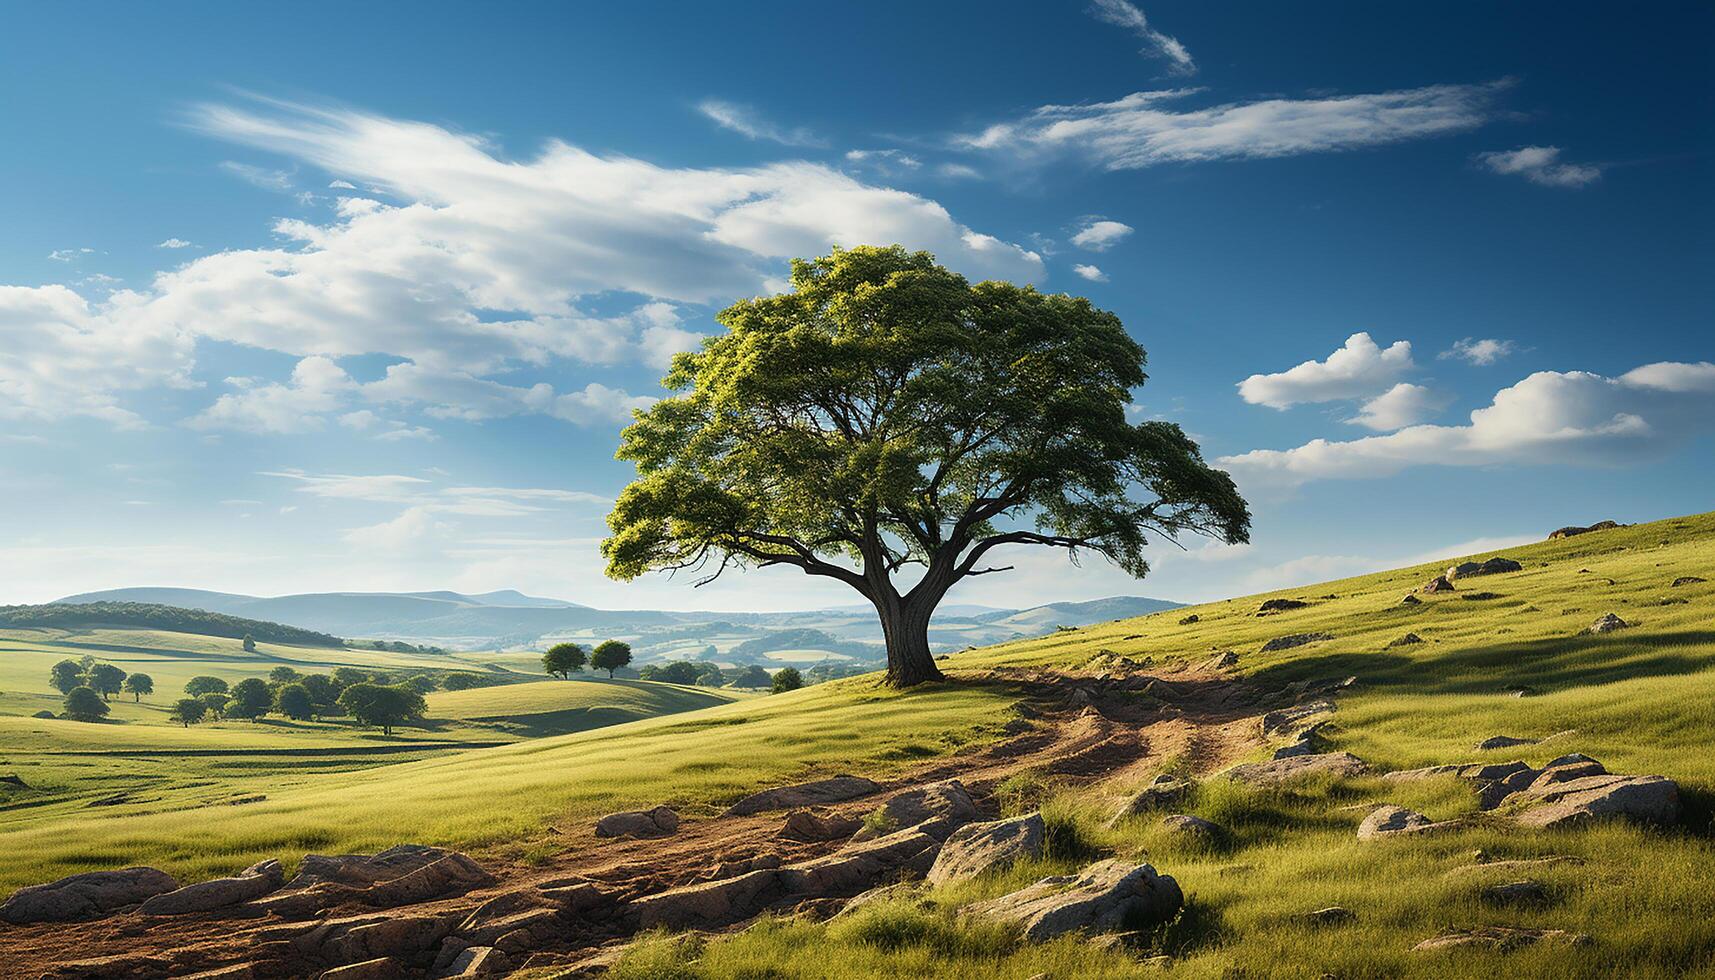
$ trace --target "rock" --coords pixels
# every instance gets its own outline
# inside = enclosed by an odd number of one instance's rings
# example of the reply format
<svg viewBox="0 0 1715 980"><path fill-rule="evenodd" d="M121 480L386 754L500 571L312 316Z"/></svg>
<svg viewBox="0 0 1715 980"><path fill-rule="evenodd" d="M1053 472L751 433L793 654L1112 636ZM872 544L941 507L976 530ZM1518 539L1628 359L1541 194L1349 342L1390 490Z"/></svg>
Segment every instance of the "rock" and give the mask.
<svg viewBox="0 0 1715 980"><path fill-rule="evenodd" d="M1409 632L1385 645L1389 649L1410 645L1420 644L1424 642L1422 638L1413 632Z"/></svg>
<svg viewBox="0 0 1715 980"><path fill-rule="evenodd" d="M1301 600L1282 598L1277 598L1264 601L1259 608L1257 616L1308 607L1309 603Z"/></svg>
<svg viewBox="0 0 1715 980"><path fill-rule="evenodd" d="M1193 783L1164 775L1122 802L1108 822L1109 827L1115 826L1126 818L1158 809L1171 807L1180 803L1194 787Z"/></svg>
<svg viewBox="0 0 1715 980"><path fill-rule="evenodd" d="M357 892L355 898L370 906L391 908L460 894L492 883L495 878L472 859L461 853L449 851L427 865L388 881L378 883Z"/></svg>
<svg viewBox="0 0 1715 980"><path fill-rule="evenodd" d="M0 775L0 783L9 786L21 789L29 789L28 784L20 777L15 774L7 774L5 775Z"/></svg>
<svg viewBox="0 0 1715 980"><path fill-rule="evenodd" d="M1597 619L1585 632L1592 634L1603 634L1626 628L1631 625L1616 615L1610 612Z"/></svg>
<svg viewBox="0 0 1715 980"><path fill-rule="evenodd" d="M1325 775L1341 777L1363 775L1370 771L1368 766L1358 758L1346 752L1336 752L1300 756L1277 760L1239 765L1227 771L1229 780L1260 785L1271 785L1302 777Z"/></svg>
<svg viewBox="0 0 1715 980"><path fill-rule="evenodd" d="M847 902L833 918L848 917L864 908L883 903L909 899L921 901L923 892L920 884L913 882L901 882L893 884L875 887L861 893Z"/></svg>
<svg viewBox="0 0 1715 980"><path fill-rule="evenodd" d="M404 915L390 914L378 916L372 914L325 922L296 941L303 952L313 952L328 961L338 963L359 963L388 958L412 959L436 946L450 931L450 925L444 918L430 915Z"/></svg>
<svg viewBox="0 0 1715 980"><path fill-rule="evenodd" d="M595 836L603 838L621 837L642 838L656 838L670 836L679 828L679 815L667 806L658 806L650 810L622 812L607 815L598 820L595 829Z"/></svg>
<svg viewBox="0 0 1715 980"><path fill-rule="evenodd" d="M1476 745L1477 750L1486 750L1536 744L1538 740L1499 735L1487 738Z"/></svg>
<svg viewBox="0 0 1715 980"><path fill-rule="evenodd" d="M1266 736L1292 730L1306 719L1336 710L1336 704L1326 698L1291 707L1265 713L1260 720L1262 731Z"/></svg>
<svg viewBox="0 0 1715 980"><path fill-rule="evenodd" d="M1461 594L1461 599L1469 601L1484 601L1502 598L1504 597L1498 593L1487 591L1481 591L1477 592L1467 592Z"/></svg>
<svg viewBox="0 0 1715 980"><path fill-rule="evenodd" d="M1571 765L1596 762L1594 759L1582 753L1569 753L1550 761L1543 766L1543 770L1551 769Z"/></svg>
<svg viewBox="0 0 1715 980"><path fill-rule="evenodd" d="M1212 671L1228 669L1236 666L1239 660L1238 655L1230 650L1224 650L1197 665L1194 669L1200 671Z"/></svg>
<svg viewBox="0 0 1715 980"><path fill-rule="evenodd" d="M1437 576L1421 587L1418 591L1425 594L1455 591L1455 587L1446 576Z"/></svg>
<svg viewBox="0 0 1715 980"><path fill-rule="evenodd" d="M236 876L200 882L149 898L139 908L140 913L154 915L174 915L210 911L253 900L281 888L286 880L279 861L271 859L251 866Z"/></svg>
<svg viewBox="0 0 1715 980"><path fill-rule="evenodd" d="M1448 567L1443 576L1451 581L1466 575L1476 574L1481 567L1481 563L1468 561Z"/></svg>
<svg viewBox="0 0 1715 980"><path fill-rule="evenodd" d="M473 977L509 973L513 969L511 961L505 952L490 946L471 946L459 953L445 969L434 974L438 978Z"/></svg>
<svg viewBox="0 0 1715 980"><path fill-rule="evenodd" d="M1157 874L1153 867L1109 859L1086 867L1079 875L1047 877L1021 890L967 907L967 913L987 919L1018 924L1026 941L1041 943L1078 930L1093 934L1114 932L1166 922L1176 914L1183 904L1183 894L1173 877Z"/></svg>
<svg viewBox="0 0 1715 980"><path fill-rule="evenodd" d="M948 837L926 877L931 884L937 885L1007 868L1019 860L1040 857L1043 851L1046 833L1044 821L1038 812L1023 817L982 823L966 824Z"/></svg>
<svg viewBox="0 0 1715 980"><path fill-rule="evenodd" d="M318 883L328 882L357 887L363 887L398 878L431 864L454 852L440 848L404 843L372 855L354 854L328 856L313 854L305 855L300 864L298 874L287 883L287 888L295 889Z"/></svg>
<svg viewBox="0 0 1715 980"><path fill-rule="evenodd" d="M907 790L892 797L878 809L852 839L856 842L875 839L902 828L914 828L942 842L955 830L979 816L979 810L959 780L947 780Z"/></svg>
<svg viewBox="0 0 1715 980"><path fill-rule="evenodd" d="M1189 625L1194 624L1200 621L1200 616L1196 614L1192 614L1181 618L1178 622L1179 625Z"/></svg>
<svg viewBox="0 0 1715 980"><path fill-rule="evenodd" d="M726 810L722 816L743 816L772 810L798 808L841 802L861 797L880 791L883 787L869 779L848 775L840 775L827 779L766 790L741 799Z"/></svg>
<svg viewBox="0 0 1715 980"><path fill-rule="evenodd" d="M1401 605L1420 605L1423 601L1414 594L1408 593L1401 600Z"/></svg>
<svg viewBox="0 0 1715 980"><path fill-rule="evenodd" d="M1522 570L1522 565L1516 561L1502 557L1495 557L1482 562L1465 562L1449 568L1446 577L1450 579L1472 576L1516 572Z"/></svg>
<svg viewBox="0 0 1715 980"><path fill-rule="evenodd" d="M1673 588L1687 585L1704 583L1708 580L1697 576L1684 576L1676 578L1671 584Z"/></svg>
<svg viewBox="0 0 1715 980"><path fill-rule="evenodd" d="M1569 526L1560 528L1553 531L1547 536L1549 540L1566 538L1597 531L1619 528L1624 526L1610 520L1605 520L1589 526Z"/></svg>
<svg viewBox="0 0 1715 980"><path fill-rule="evenodd" d="M1224 835L1224 829L1219 825L1194 815L1174 814L1163 818L1162 827L1172 835L1206 839L1218 838Z"/></svg>
<svg viewBox="0 0 1715 980"><path fill-rule="evenodd" d="M1295 634L1275 638L1267 641L1261 649L1261 652L1271 652L1293 648L1310 643L1335 639L1333 635L1325 632L1311 632L1313 633Z"/></svg>
<svg viewBox="0 0 1715 980"><path fill-rule="evenodd" d="M1357 838L1362 841L1423 831L1435 825L1433 821L1421 814L1399 806L1383 805L1372 811L1361 823L1357 831Z"/></svg>
<svg viewBox="0 0 1715 980"><path fill-rule="evenodd" d="M1505 952L1540 943L1550 943L1560 945L1584 945L1590 941L1588 936L1563 930L1530 929L1500 926L1482 926L1466 930L1449 930L1416 945L1412 951L1421 952L1457 948L1479 947Z"/></svg>
<svg viewBox="0 0 1715 980"><path fill-rule="evenodd" d="M154 868L134 867L121 870L89 872L73 875L48 883L18 889L0 908L0 921L16 924L75 921L97 917L120 908L142 902L156 895L176 890L180 885L174 878Z"/></svg>
<svg viewBox="0 0 1715 980"><path fill-rule="evenodd" d="M1573 826L1604 818L1617 817L1642 823L1669 826L1677 822L1681 813L1677 783L1662 776L1592 775L1549 784L1540 789L1535 785L1514 795L1523 799L1527 807L1513 818L1519 825L1539 828Z"/></svg>
<svg viewBox="0 0 1715 980"><path fill-rule="evenodd" d="M1487 886L1480 891L1483 900L1492 904L1507 905L1539 905L1546 904L1549 898L1547 890L1540 882L1526 879L1506 883Z"/></svg>
<svg viewBox="0 0 1715 980"><path fill-rule="evenodd" d="M845 817L829 812L819 812L811 810L796 810L789 814L777 836L786 839L807 842L827 841L849 837L862 827L862 821L854 818Z"/></svg>
<svg viewBox="0 0 1715 980"><path fill-rule="evenodd" d="M1560 762L1549 766L1538 772L1521 788L1539 792L1544 792L1554 785L1588 777L1607 775L1607 771L1602 764L1592 759L1585 759L1581 761Z"/></svg>
<svg viewBox="0 0 1715 980"><path fill-rule="evenodd" d="M1345 924L1354 921L1356 917L1352 910L1339 906L1332 906L1301 914L1295 917L1305 924L1317 927L1325 927Z"/></svg>
<svg viewBox="0 0 1715 980"><path fill-rule="evenodd" d="M336 968L319 974L319 980L393 980L404 975L404 964L392 957L380 957Z"/></svg>

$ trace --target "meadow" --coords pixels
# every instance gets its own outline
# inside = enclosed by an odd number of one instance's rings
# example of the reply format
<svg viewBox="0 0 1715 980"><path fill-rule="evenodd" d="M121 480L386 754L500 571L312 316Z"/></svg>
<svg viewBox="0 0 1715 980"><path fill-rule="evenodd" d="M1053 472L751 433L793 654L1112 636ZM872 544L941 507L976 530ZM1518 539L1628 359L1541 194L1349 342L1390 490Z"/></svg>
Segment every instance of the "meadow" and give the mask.
<svg viewBox="0 0 1715 980"><path fill-rule="evenodd" d="M1071 941L1023 947L1009 933L956 917L956 906L1110 854L1149 861L1178 879L1188 896L1183 915L1151 937L1148 953L1173 956L1173 976L1509 976L1715 976L1715 844L1710 837L1715 772L1715 514L1703 514L1505 550L1524 570L1483 578L1407 607L1400 600L1451 561L1170 611L957 654L942 663L950 681L892 693L868 676L575 733L348 772L303 773L248 804L159 805L67 812L0 825L0 885L12 887L92 868L148 863L193 878L231 871L261 858L376 849L403 841L444 844L503 859L550 860L566 830L611 810L666 803L695 819L758 787L843 771L883 778L999 735L1021 691L980 677L987 668L1030 665L1077 671L1116 653L1168 667L1232 649L1242 675L1275 686L1298 679L1356 676L1324 735L1379 769L1521 758L1535 765L1567 752L1586 752L1617 772L1660 773L1679 781L1688 815L1672 832L1612 824L1579 831L1525 832L1485 820L1432 837L1359 843L1353 832L1371 803L1398 802L1438 819L1475 814L1475 799L1451 778L1399 786L1370 776L1261 789L1206 778L1186 810L1229 828L1218 845L1172 839L1148 816L1105 827L1112 798L1128 786L1076 790L1044 774L1006 788L1009 809L1042 808L1058 843L1043 860L828 923L770 918L731 937L650 937L616 968L615 977L825 977L924 975L1001 978L1138 975L1136 958ZM1447 926L1534 925L1589 933L1593 942L1576 948L1410 953L1411 946ZM1494 872L1470 869L1478 849L1495 859L1563 855L1576 859L1537 872L1553 899L1540 907L1496 907L1481 897ZM1301 913L1336 903L1355 911L1355 922L1332 930L1307 924ZM1276 653L1259 652L1269 638L1322 630L1333 638ZM1552 740L1486 753L1474 745L1496 734ZM1607 611L1633 625L1606 636L1582 632ZM1258 618L1261 600L1300 598L1308 607ZM1163 757L1160 771L1185 771L1185 759ZM1389 648L1408 631L1425 642Z"/></svg>

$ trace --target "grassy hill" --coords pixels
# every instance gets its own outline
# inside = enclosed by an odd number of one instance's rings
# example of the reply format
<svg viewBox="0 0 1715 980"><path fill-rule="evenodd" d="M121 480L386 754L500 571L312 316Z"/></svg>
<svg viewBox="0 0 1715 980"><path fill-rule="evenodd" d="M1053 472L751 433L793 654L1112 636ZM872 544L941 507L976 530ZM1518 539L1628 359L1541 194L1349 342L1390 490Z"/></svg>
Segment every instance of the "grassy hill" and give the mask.
<svg viewBox="0 0 1715 980"><path fill-rule="evenodd" d="M336 647L344 645L340 637L270 621L244 618L198 609L143 602L119 601L102 601L81 603L19 606L0 606L0 628L67 628L118 627L157 630L240 639L246 636L280 643Z"/></svg>
<svg viewBox="0 0 1715 980"><path fill-rule="evenodd" d="M1400 785L1365 776L1262 790L1207 778L1185 809L1230 828L1220 846L1171 838L1149 817L1104 827L1112 795L1138 783L1088 790L1028 772L1007 790L1006 807L1041 806L1060 839L1079 843L1003 875L939 890L922 906L896 906L835 924L775 920L706 945L649 946L620 966L621 976L825 976L831 962L846 976L1136 976L1136 960L1068 940L1031 948L953 917L958 902L1006 891L1043 874L1073 870L1098 851L1147 860L1178 879L1188 896L1185 915L1151 939L1155 951L1175 957L1175 976L1681 976L1715 971L1715 852L1709 825L1715 786L1715 513L1507 549L1524 570L1467 582L1408 606L1399 600L1441 569L1428 565L1166 612L972 651L943 662L953 680L896 694L865 677L586 732L353 772L308 776L244 807L94 812L0 830L0 883L18 886L89 868L146 862L193 876L232 870L264 857L385 847L402 839L472 848L496 856L550 860L572 838L555 834L611 810L669 802L693 819L759 787L837 771L884 778L952 758L959 749L996 740L1026 691L998 667L1093 673L1114 653L1167 666L1235 650L1240 674L1260 685L1355 675L1325 737L1380 769L1520 758L1537 765L1564 752L1587 752L1618 772L1663 774L1680 782L1689 815L1672 833L1611 824L1580 831L1525 832L1476 819L1467 827L1428 837L1360 844L1353 832L1370 804L1388 800L1441 819L1476 815L1473 795L1450 779ZM1594 937L1589 946L1427 955L1408 950L1445 926L1509 924L1578 930ZM1539 871L1553 898L1541 907L1497 907L1480 897L1485 878L1461 873L1476 849L1502 859L1565 855L1575 860ZM1194 744L1148 757L1148 769L1210 777ZM1302 912L1338 903L1358 915L1335 933L1305 923ZM1480 752L1475 744L1495 734L1552 739L1542 744ZM1329 638L1278 652L1260 652L1276 636L1322 632ZM1582 631L1610 611L1633 625L1600 637ZM1307 607L1259 618L1262 599L1301 598ZM1390 648L1407 631L1425 642ZM1674 587L1684 575L1711 580Z"/></svg>
<svg viewBox="0 0 1715 980"><path fill-rule="evenodd" d="M431 718L468 721L535 737L576 732L729 703L748 696L736 691L619 679L581 678L568 681L551 680L458 691L434 692L427 697Z"/></svg>

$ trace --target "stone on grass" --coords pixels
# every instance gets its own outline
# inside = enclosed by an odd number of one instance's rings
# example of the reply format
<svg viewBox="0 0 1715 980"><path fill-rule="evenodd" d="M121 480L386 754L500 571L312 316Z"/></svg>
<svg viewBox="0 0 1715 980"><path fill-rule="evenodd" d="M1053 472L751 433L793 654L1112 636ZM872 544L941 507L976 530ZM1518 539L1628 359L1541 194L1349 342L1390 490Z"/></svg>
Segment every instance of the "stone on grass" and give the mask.
<svg viewBox="0 0 1715 980"><path fill-rule="evenodd" d="M980 812L962 783L957 780L945 780L900 792L889 799L865 821L865 826L854 835L853 842L871 840L905 828L915 828L939 841L944 840L956 829L976 818Z"/></svg>
<svg viewBox="0 0 1715 980"><path fill-rule="evenodd" d="M1444 576L1436 576L1417 591L1428 594L1444 592L1456 591L1454 585Z"/></svg>
<svg viewBox="0 0 1715 980"><path fill-rule="evenodd" d="M1420 636L1413 632L1409 632L1385 645L1389 649L1410 645L1420 644L1424 642Z"/></svg>
<svg viewBox="0 0 1715 980"><path fill-rule="evenodd" d="M1179 625L1191 625L1200 622L1200 616L1196 614L1192 614L1181 618L1178 622Z"/></svg>
<svg viewBox="0 0 1715 980"><path fill-rule="evenodd" d="M1319 927L1325 927L1345 924L1354 921L1356 917L1352 910L1339 906L1331 906L1300 914L1294 918L1308 925Z"/></svg>
<svg viewBox="0 0 1715 980"><path fill-rule="evenodd" d="M1408 593L1401 600L1401 605L1420 605L1423 601L1414 594Z"/></svg>
<svg viewBox="0 0 1715 980"><path fill-rule="evenodd" d="M1335 752L1300 756L1277 760L1238 765L1226 772L1230 780L1258 785L1272 785L1303 777L1330 775L1340 777L1363 775L1369 772L1369 767L1361 760L1347 752Z"/></svg>
<svg viewBox="0 0 1715 980"><path fill-rule="evenodd" d="M1705 583L1707 580L1697 576L1682 576L1677 578L1671 583L1672 587L1678 587L1686 585Z"/></svg>
<svg viewBox="0 0 1715 980"><path fill-rule="evenodd" d="M48 883L18 889L0 908L0 921L16 924L74 921L98 917L123 907L140 903L153 896L178 889L179 883L169 875L154 868L134 867L120 870L89 872L73 875Z"/></svg>
<svg viewBox="0 0 1715 980"><path fill-rule="evenodd" d="M1163 829L1173 835L1194 838L1210 839L1222 836L1224 830L1219 825L1194 815L1174 814L1163 818L1162 823Z"/></svg>
<svg viewBox="0 0 1715 980"><path fill-rule="evenodd" d="M1550 784L1539 790L1535 785L1514 795L1526 802L1526 807L1513 818L1522 826L1540 828L1575 826L1605 818L1621 818L1641 823L1668 826L1678 822L1681 810L1678 788L1674 781L1658 775L1633 776L1611 775L1593 775Z"/></svg>
<svg viewBox="0 0 1715 980"><path fill-rule="evenodd" d="M1610 611L1596 620L1585 632L1592 634L1603 634L1627 628L1632 625Z"/></svg>
<svg viewBox="0 0 1715 980"><path fill-rule="evenodd" d="M1477 750L1488 750L1518 746L1536 744L1538 739L1523 738L1501 735L1496 735L1483 740L1476 745Z"/></svg>
<svg viewBox="0 0 1715 980"><path fill-rule="evenodd" d="M602 838L621 837L642 838L646 839L664 837L675 833L679 825L678 813L665 806L658 806L649 810L623 812L606 815L598 820L595 829L595 835Z"/></svg>
<svg viewBox="0 0 1715 980"><path fill-rule="evenodd" d="M1423 814L1390 804L1377 807L1362 821L1357 831L1357 839L1362 840L1372 840L1390 836L1408 834L1425 830L1436 825Z"/></svg>
<svg viewBox="0 0 1715 980"><path fill-rule="evenodd" d="M931 884L937 885L1007 868L1020 860L1041 857L1046 835L1045 823L1038 812L1023 817L982 823L967 824L949 836L926 877Z"/></svg>
<svg viewBox="0 0 1715 980"><path fill-rule="evenodd" d="M1109 859L1089 866L1077 875L1051 876L1010 894L967 907L967 913L990 920L1018 924L1026 941L1045 942L1078 930L1092 934L1124 931L1169 921L1183 905L1183 893L1172 876L1159 875L1152 866Z"/></svg>
<svg viewBox="0 0 1715 980"><path fill-rule="evenodd" d="M1524 879L1485 887L1480 891L1483 900L1492 904L1503 905L1538 905L1547 904L1549 897L1547 890L1543 884L1534 880Z"/></svg>
<svg viewBox="0 0 1715 980"><path fill-rule="evenodd" d="M1555 929L1534 929L1500 926L1482 926L1471 929L1453 929L1421 942L1412 948L1415 953L1458 948L1484 948L1496 951L1506 952L1542 943L1573 946L1590 943L1588 935Z"/></svg>
<svg viewBox="0 0 1715 980"><path fill-rule="evenodd" d="M1193 789L1194 783L1163 774L1150 784L1129 797L1118 807L1109 821L1109 827L1114 826L1126 818L1151 811L1177 805Z"/></svg>
<svg viewBox="0 0 1715 980"><path fill-rule="evenodd" d="M271 859L251 866L236 876L214 879L185 886L176 890L151 897L141 905L139 912L154 915L174 915L210 911L235 905L255 899L281 888L286 880L279 861Z"/></svg>
<svg viewBox="0 0 1715 980"><path fill-rule="evenodd" d="M879 791L883 787L869 779L848 775L840 775L831 778L761 791L736 802L724 812L723 816L743 816L773 810L799 808L848 801Z"/></svg>
<svg viewBox="0 0 1715 980"><path fill-rule="evenodd" d="M1264 601L1259 608L1258 615L1294 610L1307 607L1309 603L1301 600L1284 598L1277 598Z"/></svg>
<svg viewBox="0 0 1715 980"><path fill-rule="evenodd" d="M785 839L807 842L827 841L849 837L862 827L862 821L855 818L845 817L831 812L807 810L796 810L789 814L778 836Z"/></svg>
<svg viewBox="0 0 1715 980"><path fill-rule="evenodd" d="M1279 637L1266 641L1260 652L1273 652L1293 648L1310 643L1335 639L1333 635L1326 632L1310 632L1312 633L1295 634Z"/></svg>
<svg viewBox="0 0 1715 980"><path fill-rule="evenodd" d="M1588 526L1566 526L1553 531L1547 536L1550 540L1566 538L1597 531L1619 528L1624 526L1610 520L1604 520Z"/></svg>

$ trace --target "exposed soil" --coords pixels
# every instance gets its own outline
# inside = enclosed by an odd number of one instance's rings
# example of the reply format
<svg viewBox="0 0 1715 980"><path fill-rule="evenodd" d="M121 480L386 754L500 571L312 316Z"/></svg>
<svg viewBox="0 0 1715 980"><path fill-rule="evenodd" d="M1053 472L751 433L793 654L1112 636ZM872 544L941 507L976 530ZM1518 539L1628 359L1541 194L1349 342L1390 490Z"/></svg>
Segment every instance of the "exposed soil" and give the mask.
<svg viewBox="0 0 1715 980"><path fill-rule="evenodd" d="M381 910L347 900L296 918L241 907L177 917L143 916L132 910L90 922L0 927L0 973L21 977L178 977L219 969L218 977L311 977L348 958L318 937L339 934L349 920L426 919L431 941L403 939L393 976L431 976L437 948L454 951L472 936L505 951L510 968L586 965L593 973L635 929L624 912L627 903L645 894L835 853L847 841L803 842L780 837L786 810L748 816L686 819L674 836L650 840L596 840L592 824L562 830L563 852L546 866L508 865L480 852L474 856L498 878L494 885L453 897ZM1027 771L1095 790L1111 782L1117 792L1169 764L1198 776L1224 768L1265 742L1260 715L1317 696L1318 686L1268 690L1220 669L1161 670L1133 666L1096 675L1009 668L956 676L953 683L993 685L1020 692L1011 736L931 761L868 797L824 808L844 816L862 817L898 790L958 778L987 816L999 815L995 787L1010 776ZM844 899L803 903L802 912L828 914ZM521 913L519 930L506 928Z"/></svg>

